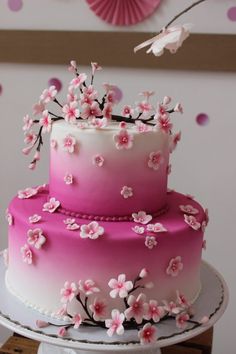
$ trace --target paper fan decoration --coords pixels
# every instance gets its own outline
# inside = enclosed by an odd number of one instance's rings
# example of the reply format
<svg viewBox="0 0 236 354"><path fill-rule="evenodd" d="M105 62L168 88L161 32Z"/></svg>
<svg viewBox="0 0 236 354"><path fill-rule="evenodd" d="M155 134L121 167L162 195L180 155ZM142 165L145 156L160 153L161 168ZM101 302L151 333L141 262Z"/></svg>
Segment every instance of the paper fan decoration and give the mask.
<svg viewBox="0 0 236 354"><path fill-rule="evenodd" d="M113 25L124 26L134 25L135 24L142 21L146 18L151 15L160 4L161 0L87 0L91 10L99 17L106 22Z"/></svg>

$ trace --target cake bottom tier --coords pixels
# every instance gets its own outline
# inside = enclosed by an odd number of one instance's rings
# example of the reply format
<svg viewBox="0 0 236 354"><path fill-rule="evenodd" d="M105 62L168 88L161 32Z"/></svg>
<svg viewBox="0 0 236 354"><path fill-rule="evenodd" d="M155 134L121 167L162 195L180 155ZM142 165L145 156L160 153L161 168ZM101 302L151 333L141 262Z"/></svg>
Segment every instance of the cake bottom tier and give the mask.
<svg viewBox="0 0 236 354"><path fill-rule="evenodd" d="M105 299L108 313L114 308L124 312L124 297L132 293L135 297L142 292L148 299L172 301L176 299L176 290L181 293L192 302L196 299L201 289L200 274L200 268L203 238L202 224L206 220L206 216L202 208L198 203L186 196L175 192L168 193L168 211L164 214L151 219L148 223L144 224L131 221L99 221L92 232L91 220L80 219L68 220L69 216L61 213L59 209L52 213L43 210L43 206L48 200L48 189L44 188L31 198L27 199L14 198L9 207L8 219L10 220L9 233L8 266L6 277L6 283L9 290L22 301L26 304L45 314L55 314L64 302L68 301L72 312L81 311L81 306L74 296L79 293L81 297L88 298L87 302L88 306L101 299ZM196 213L189 226L189 217L184 217L184 211ZM90 225L86 231L83 225ZM96 239L96 232L101 234ZM88 238L81 238L84 234Z"/></svg>

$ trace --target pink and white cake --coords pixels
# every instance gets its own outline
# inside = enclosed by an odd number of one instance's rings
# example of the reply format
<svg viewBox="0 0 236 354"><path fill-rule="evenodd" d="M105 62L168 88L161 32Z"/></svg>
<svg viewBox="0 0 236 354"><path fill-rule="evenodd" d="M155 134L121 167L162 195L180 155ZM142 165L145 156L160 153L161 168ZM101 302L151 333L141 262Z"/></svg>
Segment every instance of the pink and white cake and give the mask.
<svg viewBox="0 0 236 354"><path fill-rule="evenodd" d="M91 83L87 84L87 75L79 72L76 64L73 60L69 69L75 73L75 78L70 82L66 104L62 105L57 100L55 87L44 90L35 109L40 118L24 117L25 141L27 145L22 151L26 154L37 148L29 168L34 169L39 159L44 132L50 132L50 175L49 184L20 190L10 204L7 213L9 228L8 266L6 276L7 288L24 303L45 314L68 321L76 328L84 324L106 328L108 335L122 335L127 328L138 328L141 342L145 342L145 332L154 334L146 342L156 337L154 324L169 316L176 317L177 326L183 327L190 318L189 307L197 298L201 290L200 269L202 249L204 244L204 230L208 220L207 212L191 197L167 189L167 179L170 171L169 156L180 139L180 133L172 133L171 113L182 112L182 106L178 104L171 108L171 99L166 96L160 104L151 104L152 91L142 93L143 98L135 108L124 106L121 117L114 115L113 111L116 101L114 86L105 84L105 94L100 98L93 85L94 75L100 67L93 62ZM62 111L56 115L46 106L56 103ZM32 130L38 122L39 126L38 134ZM68 326L60 331L60 335L65 335ZM38 326L48 325L39 321Z"/></svg>

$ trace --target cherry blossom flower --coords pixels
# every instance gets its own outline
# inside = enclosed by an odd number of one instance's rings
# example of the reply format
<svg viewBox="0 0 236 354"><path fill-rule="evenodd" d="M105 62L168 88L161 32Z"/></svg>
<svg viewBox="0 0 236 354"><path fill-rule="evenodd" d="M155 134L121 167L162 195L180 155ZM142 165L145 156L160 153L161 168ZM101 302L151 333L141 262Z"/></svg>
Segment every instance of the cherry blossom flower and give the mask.
<svg viewBox="0 0 236 354"><path fill-rule="evenodd" d="M114 90L114 88L112 85L112 89L107 92L105 99L106 102L111 104L112 105L116 104L117 103L117 99L116 94Z"/></svg>
<svg viewBox="0 0 236 354"><path fill-rule="evenodd" d="M113 137L116 144L116 148L120 150L123 149L128 149L132 148L133 144L133 140L134 138L132 134L129 134L127 130L125 129L121 129L118 134L115 134L114 137Z"/></svg>
<svg viewBox="0 0 236 354"><path fill-rule="evenodd" d="M140 339L140 343L143 344L148 344L155 343L157 340L157 330L155 326L150 324L151 323L146 323L142 329L138 332L138 336Z"/></svg>
<svg viewBox="0 0 236 354"><path fill-rule="evenodd" d="M3 258L5 266L8 267L9 263L9 253L8 249L4 249L3 252Z"/></svg>
<svg viewBox="0 0 236 354"><path fill-rule="evenodd" d="M121 116L126 117L132 117L133 113L134 115L134 110L131 106L127 105L125 105L122 110L121 112Z"/></svg>
<svg viewBox="0 0 236 354"><path fill-rule="evenodd" d="M158 152L151 152L149 155L148 163L148 167L151 168L156 171L159 169L161 164L163 164L164 160L163 156L162 155L161 151L156 151Z"/></svg>
<svg viewBox="0 0 236 354"><path fill-rule="evenodd" d="M55 212L58 207L60 206L60 202L58 201L54 198L50 198L49 202L46 202L43 206L43 211L45 211L51 213Z"/></svg>
<svg viewBox="0 0 236 354"><path fill-rule="evenodd" d="M135 126L136 124L137 130L138 132L143 133L148 132L152 130L152 127L146 124L141 121L135 121Z"/></svg>
<svg viewBox="0 0 236 354"><path fill-rule="evenodd" d="M181 132L179 132L177 133L172 136L171 137L169 149L170 149L170 153L172 153L175 149L178 143L181 139Z"/></svg>
<svg viewBox="0 0 236 354"><path fill-rule="evenodd" d="M157 120L157 128L161 130L161 131L165 133L169 133L171 130L173 125L170 120L168 116L166 115L162 115L164 116L159 116Z"/></svg>
<svg viewBox="0 0 236 354"><path fill-rule="evenodd" d="M49 326L50 324L48 322L40 320L37 320L36 322L36 326L39 328L45 328Z"/></svg>
<svg viewBox="0 0 236 354"><path fill-rule="evenodd" d="M183 308L188 308L190 306L190 302L186 299L186 297L177 290L176 292L177 298L177 303Z"/></svg>
<svg viewBox="0 0 236 354"><path fill-rule="evenodd" d="M129 320L132 318L136 319L135 320L138 324L142 323L142 321L148 309L148 304L144 301L146 301L146 296L142 293L140 294L139 294L137 298L133 295L130 295L127 301L129 308L127 308L124 312L126 319Z"/></svg>
<svg viewBox="0 0 236 354"><path fill-rule="evenodd" d="M132 230L136 233L142 235L140 234L144 234L145 230L145 228L137 225L133 227L132 226Z"/></svg>
<svg viewBox="0 0 236 354"><path fill-rule="evenodd" d="M34 146L35 145L31 145L22 149L22 153L25 155L28 155L31 151Z"/></svg>
<svg viewBox="0 0 236 354"><path fill-rule="evenodd" d="M168 111L168 106L164 104L160 104L160 102L157 107L157 111L159 114L159 116L164 116L168 115L167 109Z"/></svg>
<svg viewBox="0 0 236 354"><path fill-rule="evenodd" d="M74 325L74 329L78 329L80 326L82 322L82 317L78 312L77 314L73 316L72 321L72 322Z"/></svg>
<svg viewBox="0 0 236 354"><path fill-rule="evenodd" d="M5 213L5 217L7 222L9 226L12 226L14 222L14 219L12 215L9 211L8 208Z"/></svg>
<svg viewBox="0 0 236 354"><path fill-rule="evenodd" d="M95 298L93 304L92 303L89 307L93 314L93 317L95 321L99 321L105 318L106 316L106 314L107 304L105 300L102 300Z"/></svg>
<svg viewBox="0 0 236 354"><path fill-rule="evenodd" d="M126 276L125 274L121 274L118 276L118 280L117 280L113 278L110 280L108 284L109 286L112 290L110 291L110 295L112 298L116 298L118 295L120 298L124 298L128 296L128 292L132 289L133 289L133 285L132 281L126 281Z"/></svg>
<svg viewBox="0 0 236 354"><path fill-rule="evenodd" d="M113 107L111 103L106 103L104 106L103 111L102 109L102 114L105 118L110 119L112 118L112 115Z"/></svg>
<svg viewBox="0 0 236 354"><path fill-rule="evenodd" d="M68 71L72 72L76 72L77 68L77 64L75 60L71 60L70 63L69 68L68 66Z"/></svg>
<svg viewBox="0 0 236 354"><path fill-rule="evenodd" d="M69 153L73 153L75 149L76 141L76 140L72 135L68 134L63 140L63 150Z"/></svg>
<svg viewBox="0 0 236 354"><path fill-rule="evenodd" d="M83 238L97 239L100 236L104 234L104 228L99 225L98 222L94 221L93 221L86 225L82 225L81 228L80 237Z"/></svg>
<svg viewBox="0 0 236 354"><path fill-rule="evenodd" d="M43 234L43 232L41 228L37 228L32 230L33 229L28 230L27 235L27 242L31 245L33 245L36 249L40 249L45 242L46 242L46 238Z"/></svg>
<svg viewBox="0 0 236 354"><path fill-rule="evenodd" d="M147 101L146 100L141 102L140 101L137 105L137 108L138 112L144 115L144 116L149 115L152 110L153 110L153 106Z"/></svg>
<svg viewBox="0 0 236 354"><path fill-rule="evenodd" d="M50 86L49 89L45 89L42 93L40 97L40 101L44 104L49 103L49 102L54 100L57 93L57 91L55 87L56 86Z"/></svg>
<svg viewBox="0 0 236 354"><path fill-rule="evenodd" d="M83 94L80 95L80 100L79 102L81 106L88 105L90 106L93 102L94 100L92 96L88 95L83 93Z"/></svg>
<svg viewBox="0 0 236 354"><path fill-rule="evenodd" d="M176 326L181 329L185 329L187 326L187 322L190 318L188 314L186 313L181 313L177 315L176 318Z"/></svg>
<svg viewBox="0 0 236 354"><path fill-rule="evenodd" d="M75 297L78 293L77 285L74 282L70 283L67 281L66 281L63 288L61 289L60 294L62 295L61 302L64 303L71 302Z"/></svg>
<svg viewBox="0 0 236 354"><path fill-rule="evenodd" d="M62 107L62 112L64 113L65 121L72 124L76 123L76 118L79 117L80 111L79 113L78 105L77 101L73 101L66 104Z"/></svg>
<svg viewBox="0 0 236 354"><path fill-rule="evenodd" d="M176 304L176 303L172 301L168 302L164 300L163 301L164 307L163 307L166 312L168 312L168 314L175 315L179 314L182 310L182 308Z"/></svg>
<svg viewBox="0 0 236 354"><path fill-rule="evenodd" d="M37 149L34 155L34 159L35 161L39 161L40 159L40 153Z"/></svg>
<svg viewBox="0 0 236 354"><path fill-rule="evenodd" d="M76 223L71 223L73 224L68 224L66 228L69 230L74 231L78 230L79 228L80 230L80 225L79 225Z"/></svg>
<svg viewBox="0 0 236 354"><path fill-rule="evenodd" d="M80 73L82 74L79 74L76 78L72 79L70 83L70 87L73 87L75 89L79 88L86 80L87 79L87 75L84 73Z"/></svg>
<svg viewBox="0 0 236 354"><path fill-rule="evenodd" d="M132 188L127 186L123 186L121 192L120 192L124 199L125 199L129 198L133 196L133 192Z"/></svg>
<svg viewBox="0 0 236 354"><path fill-rule="evenodd" d="M174 112L178 112L182 114L183 112L183 108L181 104L182 103L177 103L174 108Z"/></svg>
<svg viewBox="0 0 236 354"><path fill-rule="evenodd" d="M148 224L147 227L147 231L155 233L163 232L167 232L167 229L160 223L156 223L154 224Z"/></svg>
<svg viewBox="0 0 236 354"><path fill-rule="evenodd" d="M33 260L33 257L32 252L27 244L25 244L22 248L21 246L21 251L23 262L28 263L26 264L31 265Z"/></svg>
<svg viewBox="0 0 236 354"><path fill-rule="evenodd" d="M30 118L28 114L27 115L23 117L23 122L24 124L22 129L24 130L22 131L26 131L28 130L32 127L33 123L33 119Z"/></svg>
<svg viewBox="0 0 236 354"><path fill-rule="evenodd" d="M45 104L43 102L40 102L36 103L33 107L33 115L35 116L41 114L42 114L42 113L45 109Z"/></svg>
<svg viewBox="0 0 236 354"><path fill-rule="evenodd" d="M94 118L90 121L90 125L97 129L101 129L106 127L108 123L107 118L105 117L101 118Z"/></svg>
<svg viewBox="0 0 236 354"><path fill-rule="evenodd" d="M32 130L26 133L25 134L24 143L27 144L32 144L32 146L35 142L37 138L37 135Z"/></svg>
<svg viewBox="0 0 236 354"><path fill-rule="evenodd" d="M42 217L40 215L36 214L33 215L28 218L30 223L32 224L37 223L41 220Z"/></svg>
<svg viewBox="0 0 236 354"><path fill-rule="evenodd" d="M93 159L93 164L99 167L102 167L104 164L105 160L103 156L98 154L94 156Z"/></svg>
<svg viewBox="0 0 236 354"><path fill-rule="evenodd" d="M121 121L119 124L119 128L122 129L126 129L127 127L127 123L125 121Z"/></svg>
<svg viewBox="0 0 236 354"><path fill-rule="evenodd" d="M27 199L32 197L38 193L38 190L34 188L29 188L31 187L27 188L23 190L19 190L18 193L18 198L21 199Z"/></svg>
<svg viewBox="0 0 236 354"><path fill-rule="evenodd" d="M144 211L140 211L137 213L133 213L132 216L134 220L134 222L140 223L146 225L144 224L148 224L152 219L152 215L146 214L146 212Z"/></svg>
<svg viewBox="0 0 236 354"><path fill-rule="evenodd" d="M61 306L63 307L60 307L57 311L52 313L54 316L59 317L63 317L67 315L68 314L67 311L67 303L66 303Z"/></svg>
<svg viewBox="0 0 236 354"><path fill-rule="evenodd" d="M75 219L73 218L68 218L64 220L63 219L63 223L66 225L70 225L75 223Z"/></svg>
<svg viewBox="0 0 236 354"><path fill-rule="evenodd" d="M92 72L93 77L95 73L95 72L100 70L103 68L96 62L91 62Z"/></svg>
<svg viewBox="0 0 236 354"><path fill-rule="evenodd" d="M64 177L64 180L65 184L69 185L72 184L73 184L73 178L72 174L67 173Z"/></svg>
<svg viewBox="0 0 236 354"><path fill-rule="evenodd" d="M155 237L153 236L146 236L145 241L145 246L150 249L153 249L156 245L157 247L157 242Z"/></svg>
<svg viewBox="0 0 236 354"><path fill-rule="evenodd" d="M179 256L176 257L171 259L168 266L166 270L166 273L171 276L174 277L178 276L179 272L180 272L184 269L183 268L182 258Z"/></svg>
<svg viewBox="0 0 236 354"><path fill-rule="evenodd" d="M181 26L176 26L164 28L162 30L159 34L135 47L134 50L135 52L149 45L151 45L151 47L147 50L147 54L152 52L155 56L161 56L164 52L165 48L171 52L171 53L175 53L182 44L185 39L189 36L189 30L193 27L189 24L185 24Z"/></svg>
<svg viewBox="0 0 236 354"><path fill-rule="evenodd" d="M124 314L119 312L119 310L115 309L113 309L111 313L111 319L106 319L105 321L105 325L108 329L107 333L110 338L115 333L119 335L123 335L124 331L123 323L125 318Z"/></svg>
<svg viewBox="0 0 236 354"><path fill-rule="evenodd" d="M140 271L139 275L139 279L140 277L142 279L147 277L149 273L147 269L145 268L144 268Z"/></svg>
<svg viewBox="0 0 236 354"><path fill-rule="evenodd" d="M52 127L52 120L49 114L48 110L44 110L42 114L42 118L40 119L39 123L42 127L42 133L50 132Z"/></svg>
<svg viewBox="0 0 236 354"><path fill-rule="evenodd" d="M195 230L196 230L200 229L201 225L194 216L190 215L188 215L184 214L184 220L189 226Z"/></svg>
<svg viewBox="0 0 236 354"><path fill-rule="evenodd" d="M144 314L144 319L148 320L153 320L155 323L159 322L161 318L165 315L165 311L163 306L158 306L158 302L155 300L150 300L148 306L148 308L145 315Z"/></svg>
<svg viewBox="0 0 236 354"><path fill-rule="evenodd" d="M58 336L61 337L65 337L67 335L67 331L66 327L61 327L58 331Z"/></svg>
<svg viewBox="0 0 236 354"><path fill-rule="evenodd" d="M199 213L199 210L195 208L191 205L179 205L180 210L186 214L188 214L195 215Z"/></svg>
<svg viewBox="0 0 236 354"><path fill-rule="evenodd" d="M91 105L89 104L84 104L82 107L81 118L84 119L92 120L94 118L98 117L102 115L102 112L100 108L98 103L94 101Z"/></svg>
<svg viewBox="0 0 236 354"><path fill-rule="evenodd" d="M50 142L51 149L52 147L54 150L57 146L57 141L55 139L51 139Z"/></svg>
<svg viewBox="0 0 236 354"><path fill-rule="evenodd" d="M100 289L99 289L94 281L90 279L84 281L80 280L79 283L79 290L80 290L87 296L91 295L95 293L100 292Z"/></svg>

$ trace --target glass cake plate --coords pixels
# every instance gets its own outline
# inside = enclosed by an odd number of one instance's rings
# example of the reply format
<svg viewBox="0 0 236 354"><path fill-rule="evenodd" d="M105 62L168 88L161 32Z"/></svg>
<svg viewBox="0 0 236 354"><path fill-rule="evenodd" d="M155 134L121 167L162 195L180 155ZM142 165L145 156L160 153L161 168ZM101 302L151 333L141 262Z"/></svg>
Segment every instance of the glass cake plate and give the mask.
<svg viewBox="0 0 236 354"><path fill-rule="evenodd" d="M41 314L35 310L26 306L6 289L5 282L5 275L6 269L3 257L3 253L0 253L0 324L15 332L27 337L41 342L38 353L41 354L63 354L61 353L76 354L95 353L99 354L111 352L116 353L121 352L151 353L155 354L160 353L160 348L184 341L202 333L211 327L223 314L227 306L229 296L227 286L222 276L210 265L204 261L202 262L201 269L202 290L197 300L194 304L195 315L192 319L199 322L203 316L209 317L209 321L205 325L189 324L185 330L176 328L175 320L167 320L162 323L157 324L158 334L158 339L155 344L147 345L140 345L137 334L137 330L127 330L122 337L115 335L112 338L108 337L105 330L100 328L80 327L80 330L70 329L67 337L62 338L57 335L58 327L51 326L42 329L36 328L36 320L48 321L62 326L66 323L54 320L50 317Z"/></svg>

